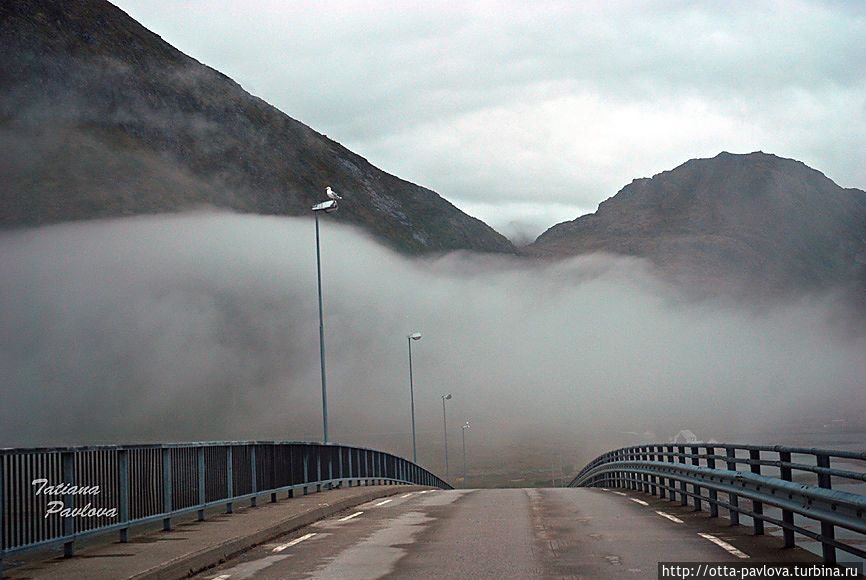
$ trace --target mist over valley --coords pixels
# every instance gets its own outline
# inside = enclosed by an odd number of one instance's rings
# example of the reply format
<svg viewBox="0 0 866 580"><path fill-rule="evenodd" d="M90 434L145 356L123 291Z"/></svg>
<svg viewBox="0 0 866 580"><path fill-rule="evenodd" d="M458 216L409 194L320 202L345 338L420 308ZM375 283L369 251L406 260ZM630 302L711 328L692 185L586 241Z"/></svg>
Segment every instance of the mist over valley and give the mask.
<svg viewBox="0 0 866 580"><path fill-rule="evenodd" d="M685 427L706 439L748 441L759 435L816 429L841 418L847 428L863 427L864 336L836 324L846 305L831 294L755 306L721 298L696 300L658 278L645 260L596 254L550 263L467 252L412 259L389 250L359 230L325 219L322 224L322 266L331 440L411 455L406 335L419 330L424 336L412 348L420 463L443 471L441 393L454 393L447 406L452 460L458 456L461 423L471 418L470 440L474 466L501 467L517 456L539 470L563 454L571 464L618 444L669 439ZM4 446L25 446L233 439L322 440L313 220L207 212L79 223L6 232L0 235L3 399L0 439Z"/></svg>

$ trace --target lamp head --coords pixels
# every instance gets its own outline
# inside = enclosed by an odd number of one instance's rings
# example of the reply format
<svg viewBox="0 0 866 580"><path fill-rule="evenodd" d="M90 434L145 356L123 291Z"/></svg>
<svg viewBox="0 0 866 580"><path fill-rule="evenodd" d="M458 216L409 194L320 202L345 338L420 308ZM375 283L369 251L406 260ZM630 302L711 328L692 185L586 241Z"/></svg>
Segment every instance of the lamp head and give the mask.
<svg viewBox="0 0 866 580"><path fill-rule="evenodd" d="M312 211L323 211L327 213L330 213L338 209L338 205L336 200L328 200L315 205L312 207Z"/></svg>
<svg viewBox="0 0 866 580"><path fill-rule="evenodd" d="M422 334L420 332L416 332L409 335L408 336L409 339L414 340L420 340L422 338Z"/></svg>
<svg viewBox="0 0 866 580"><path fill-rule="evenodd" d="M452 398L452 394L450 393L449 393L445 395L442 395L442 398L445 400L449 400Z"/></svg>

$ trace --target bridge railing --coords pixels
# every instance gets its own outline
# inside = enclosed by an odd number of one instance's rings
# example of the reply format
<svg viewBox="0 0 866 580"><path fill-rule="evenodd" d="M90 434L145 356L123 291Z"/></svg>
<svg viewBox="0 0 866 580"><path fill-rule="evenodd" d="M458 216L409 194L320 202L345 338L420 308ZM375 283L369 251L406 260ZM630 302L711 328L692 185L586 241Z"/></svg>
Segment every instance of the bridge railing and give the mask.
<svg viewBox="0 0 866 580"><path fill-rule="evenodd" d="M62 544L66 556L73 554L75 540L108 532L119 531L121 543L127 541L130 527L161 521L165 530L171 529L172 518L196 512L199 520L204 520L206 509L224 506L229 514L237 502L249 500L253 506L259 497L269 495L273 503L280 492L294 493L346 485L413 484L450 488L447 483L422 467L392 454L365 448L326 444L291 442L215 442L201 443L26 449L0 449L0 560L9 555Z"/></svg>
<svg viewBox="0 0 866 580"><path fill-rule="evenodd" d="M785 546L794 547L796 534L820 542L825 563L836 563L837 549L866 559L866 551L852 544L863 544L866 533L866 497L861 490L866 478L866 453L792 447L697 443L693 444L658 444L629 447L608 452L594 459L582 469L569 486L619 487L642 491L688 505L690 500L696 511L707 505L711 517L718 517L720 508L728 512L732 525L739 524L740 515L751 517L755 535L764 535L764 522L781 527ZM837 529L843 530L846 538L837 537ZM767 512L765 506L773 508Z"/></svg>

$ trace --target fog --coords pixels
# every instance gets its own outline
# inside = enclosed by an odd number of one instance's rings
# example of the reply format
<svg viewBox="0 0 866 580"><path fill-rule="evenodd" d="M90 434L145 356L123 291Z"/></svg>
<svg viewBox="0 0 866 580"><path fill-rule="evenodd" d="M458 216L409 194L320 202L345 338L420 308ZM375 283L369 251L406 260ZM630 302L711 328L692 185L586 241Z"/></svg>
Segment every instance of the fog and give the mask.
<svg viewBox="0 0 866 580"><path fill-rule="evenodd" d="M814 297L772 307L689 299L653 276L648 263L598 254L555 263L461 253L422 259L402 258L354 229L323 219L321 225L330 440L387 450L411 458L407 333L421 331L423 339L412 343L419 463L442 470L442 393L453 393L447 412L452 471L460 459L461 425L471 419L467 442L476 469L494 470L517 459L531 467L549 466L551 457L563 455L569 463L622 444L667 440L686 427L705 440L746 441L799 432L822 429L828 423L856 426L866 414L862 386L866 363L863 335L838 332L831 321L839 315L832 297ZM1 446L22 446L205 440L322 440L314 227L312 220L206 213L71 224L7 232L0 235Z"/></svg>

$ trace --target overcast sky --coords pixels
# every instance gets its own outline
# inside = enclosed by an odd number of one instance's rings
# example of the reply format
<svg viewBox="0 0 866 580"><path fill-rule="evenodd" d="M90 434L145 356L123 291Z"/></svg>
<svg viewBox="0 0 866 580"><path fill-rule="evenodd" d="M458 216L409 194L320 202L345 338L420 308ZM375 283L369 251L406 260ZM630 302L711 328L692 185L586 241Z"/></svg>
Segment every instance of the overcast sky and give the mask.
<svg viewBox="0 0 866 580"><path fill-rule="evenodd" d="M471 2L220 0L114 0L123 10L177 48L239 82L245 89L361 155L385 171L430 188L507 235L538 234L551 225L591 211L633 179L668 170L692 158L760 150L803 161L845 187L866 188L866 2L776 1L713 2L657 1L495 1Z"/></svg>

